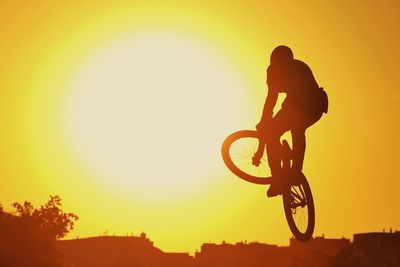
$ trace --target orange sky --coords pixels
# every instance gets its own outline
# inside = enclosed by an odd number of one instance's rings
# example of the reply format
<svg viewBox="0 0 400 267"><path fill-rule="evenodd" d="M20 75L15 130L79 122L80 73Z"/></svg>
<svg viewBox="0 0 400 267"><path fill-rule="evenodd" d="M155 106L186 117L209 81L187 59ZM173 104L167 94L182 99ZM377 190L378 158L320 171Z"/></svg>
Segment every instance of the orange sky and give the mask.
<svg viewBox="0 0 400 267"><path fill-rule="evenodd" d="M316 205L316 234L331 237L351 236L354 232L377 231L391 227L400 229L397 196L400 186L400 177L398 173L400 144L397 139L400 93L398 70L400 60L399 39L398 1L330 1L302 1L301 5L287 2L240 1L70 1L64 4L52 1L21 1L0 2L0 112L0 176L0 202L7 207L14 201L30 200L37 205L43 203L51 193L61 195L66 210L76 212L81 219L69 237L97 235L105 231L122 235L145 231L157 246L167 251L194 251L203 242L254 240L271 243L286 244L291 235L286 224L280 198L266 199L265 188L248 184L236 178L225 168L219 154L220 145L224 137L232 131L253 127L258 121L266 95L265 72L271 50L278 44L286 44L292 48L296 57L309 64L319 84L327 89L330 100L329 114L309 130L304 170L312 187Z"/></svg>

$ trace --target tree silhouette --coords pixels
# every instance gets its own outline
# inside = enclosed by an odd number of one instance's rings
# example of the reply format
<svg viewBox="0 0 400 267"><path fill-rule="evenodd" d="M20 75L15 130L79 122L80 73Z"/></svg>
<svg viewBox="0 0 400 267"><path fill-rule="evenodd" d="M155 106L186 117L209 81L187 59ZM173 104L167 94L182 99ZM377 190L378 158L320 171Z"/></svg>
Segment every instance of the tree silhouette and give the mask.
<svg viewBox="0 0 400 267"><path fill-rule="evenodd" d="M46 231L46 233L53 237L57 239L65 236L69 231L73 229L75 221L79 219L78 216L72 213L66 213L61 210L61 198L58 196L50 196L50 198L45 205L41 205L39 209L35 209L31 203L26 201L22 204L17 202L12 204L16 211L15 215L22 218L35 221L41 229Z"/></svg>
<svg viewBox="0 0 400 267"><path fill-rule="evenodd" d="M67 266L63 259L62 255L57 251L56 244L56 240L65 236L74 226L74 222L78 220L78 216L72 213L66 213L61 210L61 198L58 196L50 196L49 201L36 210L31 203L26 201L22 204L17 202L12 204L14 210L10 212L5 211L0 205L0 266L14 267L29 267L33 266L50 267L54 267Z"/></svg>

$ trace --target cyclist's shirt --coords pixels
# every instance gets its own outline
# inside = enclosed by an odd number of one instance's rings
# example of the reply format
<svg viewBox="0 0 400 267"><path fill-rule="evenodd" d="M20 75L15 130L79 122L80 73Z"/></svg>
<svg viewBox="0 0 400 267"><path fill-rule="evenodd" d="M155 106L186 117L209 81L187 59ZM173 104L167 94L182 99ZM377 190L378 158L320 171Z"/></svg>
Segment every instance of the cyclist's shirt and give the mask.
<svg viewBox="0 0 400 267"><path fill-rule="evenodd" d="M269 90L274 90L277 92L282 92L286 93L286 98L281 108L294 108L299 109L308 113L307 111L312 112L314 107L318 104L320 92L319 87L310 68L303 62L299 60L292 60L289 64L281 65L270 65L267 70L267 82Z"/></svg>

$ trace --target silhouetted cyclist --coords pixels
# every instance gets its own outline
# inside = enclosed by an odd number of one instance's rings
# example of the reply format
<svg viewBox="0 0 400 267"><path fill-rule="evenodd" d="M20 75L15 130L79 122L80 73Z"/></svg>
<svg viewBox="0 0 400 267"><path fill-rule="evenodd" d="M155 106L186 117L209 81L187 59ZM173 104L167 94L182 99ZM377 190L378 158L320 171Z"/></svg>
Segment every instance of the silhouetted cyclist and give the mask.
<svg viewBox="0 0 400 267"><path fill-rule="evenodd" d="M292 50L286 46L278 46L273 51L270 58L270 65L267 70L267 77L268 93L264 107L261 120L256 127L265 137L268 161L272 175L272 182L267 194L269 197L281 194L280 177L287 174L282 173L281 162L281 151L280 137L287 131L291 131L293 146L293 161L291 171L293 172L291 176L302 172L306 144L305 133L306 129L320 119L323 112L327 113L328 102L326 93L317 83L310 68L303 62L294 58ZM273 110L276 104L278 96L281 92L287 94L280 110L273 117ZM255 154L253 162L258 160L262 155Z"/></svg>

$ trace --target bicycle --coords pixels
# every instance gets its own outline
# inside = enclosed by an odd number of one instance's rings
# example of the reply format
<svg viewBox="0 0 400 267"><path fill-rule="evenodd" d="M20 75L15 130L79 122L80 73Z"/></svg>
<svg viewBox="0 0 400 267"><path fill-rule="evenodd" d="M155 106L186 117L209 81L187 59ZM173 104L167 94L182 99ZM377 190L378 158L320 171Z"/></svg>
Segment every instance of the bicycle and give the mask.
<svg viewBox="0 0 400 267"><path fill-rule="evenodd" d="M286 174L282 179L282 191L283 203L285 214L289 227L295 238L301 241L307 241L312 237L315 225L315 212L313 199L310 187L306 178L302 172L300 176L295 176L291 175L292 151L286 139L282 141L282 172ZM266 159L262 157L258 163L254 165L253 158L256 152L264 155L265 142L261 141L259 132L251 130L242 130L230 134L224 141L222 145L222 157L227 167L238 177L248 182L261 185L266 185L271 184L272 177L268 176L269 167Z"/></svg>

